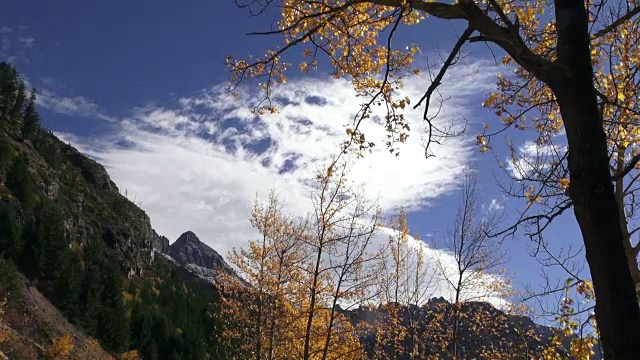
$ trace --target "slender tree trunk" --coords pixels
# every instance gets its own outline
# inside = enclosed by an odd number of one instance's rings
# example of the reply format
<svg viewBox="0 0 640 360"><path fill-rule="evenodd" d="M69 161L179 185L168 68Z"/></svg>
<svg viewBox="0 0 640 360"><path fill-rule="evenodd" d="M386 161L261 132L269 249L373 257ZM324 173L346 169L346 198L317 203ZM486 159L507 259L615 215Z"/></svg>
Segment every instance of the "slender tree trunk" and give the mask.
<svg viewBox="0 0 640 360"><path fill-rule="evenodd" d="M256 360L262 360L262 348L263 328L263 324L262 326L263 320L263 295L261 290L259 297L258 308L257 331L256 356Z"/></svg>
<svg viewBox="0 0 640 360"><path fill-rule="evenodd" d="M624 198L624 178L621 178L616 181L615 188L615 195L618 206L620 226L624 239L624 246L628 261L629 267L634 284L640 283L640 270L638 266L635 252L631 243L631 236L628 229L628 222L626 216ZM624 169L625 166L624 161L624 156L626 149L622 148L618 150L618 156L616 173L621 173Z"/></svg>
<svg viewBox="0 0 640 360"><path fill-rule="evenodd" d="M412 305L414 304L407 304L409 317L409 342L410 340L409 349L409 360L415 360L417 355L416 352L416 318L415 313L416 309Z"/></svg>
<svg viewBox="0 0 640 360"><path fill-rule="evenodd" d="M307 318L306 330L303 351L303 356L304 360L309 360L310 356L310 344L311 338L312 324L315 312L315 306L317 294L317 286L319 278L320 265L322 258L322 253L323 249L321 245L317 252L317 256L313 276L310 298L309 310Z"/></svg>
<svg viewBox="0 0 640 360"><path fill-rule="evenodd" d="M279 301L280 289L277 289L273 301L273 313L270 318L269 333L268 340L269 338L269 343L268 360L274 360L274 348L276 329L276 314L278 314L278 309ZM276 282L277 286L281 286L282 274L282 259L280 259L278 265L278 270Z"/></svg>
<svg viewBox="0 0 640 360"><path fill-rule="evenodd" d="M259 285L258 314L257 325L258 329L256 348L256 360L262 360L263 322L263 312L265 292L264 290L265 282L264 268L266 259L266 253L267 239L266 235L263 236L261 253L259 275Z"/></svg>
<svg viewBox="0 0 640 360"><path fill-rule="evenodd" d="M329 322L327 328L327 332L325 338L325 342L323 350L322 360L326 360L328 356L328 352L334 323L336 310L337 301L339 297L339 293L343 279L341 277L338 282L334 295L332 303L332 308L330 314Z"/></svg>
<svg viewBox="0 0 640 360"><path fill-rule="evenodd" d="M457 360L458 356L458 337L459 321L460 313L459 309L461 288L462 286L462 280L463 274L461 273L459 274L457 286L455 290L456 292L453 312L453 316L454 322L452 339L453 349L453 360Z"/></svg>
<svg viewBox="0 0 640 360"><path fill-rule="evenodd" d="M624 237L620 225L620 217L611 179L606 139L597 105L596 91L593 82L593 70L590 55L590 41L588 31L588 17L583 0L555 0L556 22L558 33L557 60L569 71L549 82L557 98L567 135L569 148L568 164L571 178L570 195L574 204L574 212L582 233L588 263L594 285L596 300L595 310L601 341L606 359L637 359L640 355L640 312L624 246Z"/></svg>

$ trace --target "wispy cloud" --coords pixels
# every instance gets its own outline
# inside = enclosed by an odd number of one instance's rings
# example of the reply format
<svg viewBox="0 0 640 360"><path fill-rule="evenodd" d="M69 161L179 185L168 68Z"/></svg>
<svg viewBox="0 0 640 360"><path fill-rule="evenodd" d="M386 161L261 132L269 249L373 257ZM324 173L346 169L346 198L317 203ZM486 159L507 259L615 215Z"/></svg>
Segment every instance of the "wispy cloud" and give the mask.
<svg viewBox="0 0 640 360"><path fill-rule="evenodd" d="M61 96L47 89L38 91L37 101L39 105L51 111L62 114L73 116L90 117L112 122L117 120L115 118L108 115L94 102L82 96L70 97Z"/></svg>
<svg viewBox="0 0 640 360"><path fill-rule="evenodd" d="M29 64L32 57L40 57L39 53L35 44L36 39L33 37L28 35L27 28L21 25L16 28L4 25L0 29L0 56L1 60L16 65L21 65Z"/></svg>
<svg viewBox="0 0 640 360"><path fill-rule="evenodd" d="M531 176L534 171L542 170L550 168L553 162L556 161L564 155L566 151L566 147L559 144L538 144L534 141L525 141L513 151L511 155L507 160L506 169L514 179L523 179Z"/></svg>
<svg viewBox="0 0 640 360"><path fill-rule="evenodd" d="M250 113L249 106L257 101L256 94L246 90L234 98L218 85L182 99L174 106L147 106L136 109L130 117L118 123L120 129L99 139L77 138L70 134L59 134L65 139L104 164L120 188L135 196L149 214L155 229L173 239L186 230L193 230L207 243L224 254L233 247L243 246L255 234L248 221L251 203L256 193L266 195L270 189L277 188L293 213L301 214L310 210L308 179L319 166L333 155L346 137L345 129L358 109L358 101L349 83L344 80L306 78L290 82L278 88L276 101L280 111L278 115L256 116ZM409 110L406 115L413 131L407 143L399 145L401 156L395 157L384 148L385 133L381 126L369 122L364 129L368 139L379 143L372 153L356 161L349 180L365 184L371 197L379 197L384 211L401 206L416 209L429 205L432 200L455 190L462 171L472 155L470 138L454 138L434 148L436 157L425 161L422 139L425 135L420 110ZM487 64L478 62L452 69L441 91L448 100L440 111L438 121L460 123L479 102L472 95L479 89L489 89L494 73L478 70ZM96 114L100 108L83 98L57 98L45 95L45 105L60 112ZM417 77L408 81L404 90L411 98L419 97L428 79Z"/></svg>
<svg viewBox="0 0 640 360"><path fill-rule="evenodd" d="M27 37L23 38L20 38L20 42L22 43L24 48L27 49L33 47L35 42L35 38L31 37Z"/></svg>
<svg viewBox="0 0 640 360"><path fill-rule="evenodd" d="M487 209L490 211L499 211L504 209L505 207L506 206L497 199L495 197L494 199L491 199L490 203L487 205Z"/></svg>
<svg viewBox="0 0 640 360"><path fill-rule="evenodd" d="M413 268L411 276L418 274L418 288L415 289L416 283L408 282L412 284L403 284L412 288L412 293L419 294L420 298L417 302L421 303L433 297L442 297L451 302L455 300L456 294L453 284L457 283L458 273L458 267L454 256L449 252L433 248L409 235L406 243L415 250L422 250L412 252L406 260L410 266L414 266L422 262L421 268L417 271ZM461 301L487 301L498 307L504 307L508 305L508 301L503 298L504 290L508 290L508 286L502 277L494 274L485 274L476 272L472 270L463 275L462 280L465 285L461 290ZM374 247L387 243L390 236L397 236L396 231L381 226L372 243ZM387 252L386 261L391 264L393 255ZM418 260L418 253L421 253L422 259ZM499 282L501 286L496 286Z"/></svg>

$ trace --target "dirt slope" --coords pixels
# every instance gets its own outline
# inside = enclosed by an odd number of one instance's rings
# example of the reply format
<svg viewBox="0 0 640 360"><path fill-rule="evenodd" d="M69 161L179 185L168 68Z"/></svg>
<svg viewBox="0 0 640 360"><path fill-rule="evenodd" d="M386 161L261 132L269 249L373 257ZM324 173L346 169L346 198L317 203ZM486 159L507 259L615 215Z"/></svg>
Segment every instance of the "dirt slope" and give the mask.
<svg viewBox="0 0 640 360"><path fill-rule="evenodd" d="M51 348L53 344L67 334L69 334L73 347L67 359L83 359L110 360L114 358L102 349L96 341L87 337L77 328L68 322L60 312L31 284L26 283L25 279L20 277L16 287L9 294L0 294L0 360L3 360L3 355L13 360L33 360L45 358L46 351ZM49 356L48 358L57 358Z"/></svg>

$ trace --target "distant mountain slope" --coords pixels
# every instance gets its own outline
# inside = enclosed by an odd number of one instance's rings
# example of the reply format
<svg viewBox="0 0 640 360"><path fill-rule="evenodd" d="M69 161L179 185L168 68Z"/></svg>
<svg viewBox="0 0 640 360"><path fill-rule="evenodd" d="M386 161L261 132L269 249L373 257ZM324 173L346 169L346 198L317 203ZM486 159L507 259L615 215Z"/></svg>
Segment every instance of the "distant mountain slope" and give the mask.
<svg viewBox="0 0 640 360"><path fill-rule="evenodd" d="M173 244L168 245L168 240L164 237L159 238L154 244L155 250L163 255L167 261L171 262L175 265L181 267L189 273L214 285L218 284L222 276L229 276L238 278L237 274L218 252L201 241L193 231L187 231L180 236ZM187 275L184 280L190 280Z"/></svg>
<svg viewBox="0 0 640 360"><path fill-rule="evenodd" d="M172 257L179 263L183 265L190 264L213 270L219 270L228 272L232 271L231 267L226 263L221 255L213 249L204 243L191 231L187 231L180 236L174 243L169 246L168 254Z"/></svg>

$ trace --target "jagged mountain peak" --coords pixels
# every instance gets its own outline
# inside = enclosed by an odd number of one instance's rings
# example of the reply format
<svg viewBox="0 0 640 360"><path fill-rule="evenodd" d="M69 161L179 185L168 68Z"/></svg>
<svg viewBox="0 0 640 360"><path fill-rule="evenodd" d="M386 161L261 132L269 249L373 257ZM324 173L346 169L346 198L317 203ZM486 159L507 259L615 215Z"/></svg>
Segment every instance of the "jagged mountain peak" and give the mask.
<svg viewBox="0 0 640 360"><path fill-rule="evenodd" d="M221 255L212 248L200 240L194 232L190 231L185 231L174 243L169 246L169 255L183 266L189 264L212 270L231 270L230 266L226 263Z"/></svg>
<svg viewBox="0 0 640 360"><path fill-rule="evenodd" d="M194 232L190 231L186 231L181 235L179 237L174 244L181 244L186 243L197 244L201 244L208 247L206 244L202 243L202 242Z"/></svg>

